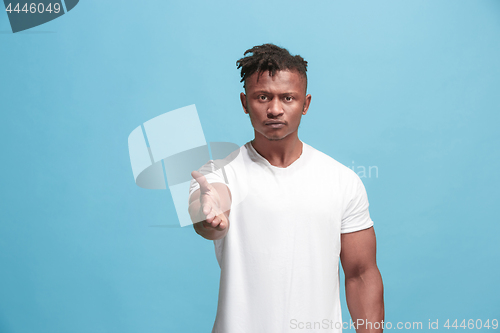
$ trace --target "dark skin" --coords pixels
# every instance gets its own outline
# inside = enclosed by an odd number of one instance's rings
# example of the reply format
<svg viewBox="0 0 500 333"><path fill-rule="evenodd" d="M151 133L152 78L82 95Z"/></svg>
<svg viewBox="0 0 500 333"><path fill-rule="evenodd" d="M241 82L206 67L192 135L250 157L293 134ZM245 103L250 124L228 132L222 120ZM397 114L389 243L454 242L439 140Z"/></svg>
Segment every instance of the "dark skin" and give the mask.
<svg viewBox="0 0 500 333"><path fill-rule="evenodd" d="M302 143L298 137L298 129L302 116L307 114L311 100L311 94L306 94L307 80L296 71L278 71L275 76L270 76L269 72L255 73L245 80L245 93L239 94L244 112L249 115L255 134L252 144L256 151L273 165L279 167L287 167L300 157L302 150ZM384 319L383 284L376 262L376 239L373 227L352 233L341 234L341 249L340 258L345 274L347 304L354 323L359 319L372 323L371 327L364 325L356 328L356 332L382 332L382 328L376 329L372 327L375 322L382 323ZM208 239L219 239L225 237L230 226L229 215L231 204L231 192L225 184L218 183L209 184L203 175L195 170L191 175L199 182L200 187L191 198L189 210L197 233Z"/></svg>
<svg viewBox="0 0 500 333"><path fill-rule="evenodd" d="M346 301L354 324L359 319L372 323L372 325L362 325L356 328L356 332L382 332L384 316L383 284L381 275L377 266L376 259L376 240L374 227L355 232L341 234L341 250L340 257L345 276ZM380 324L379 329L373 328L373 324L377 322Z"/></svg>
<svg viewBox="0 0 500 333"><path fill-rule="evenodd" d="M240 93L240 99L245 113L249 115L255 134L255 138L252 142L253 148L273 165L279 167L286 167L295 161L302 154L302 143L298 137L298 129L302 116L307 114L311 100L311 95L306 93L306 79L296 71L278 71L274 76L270 76L269 72L255 73L248 78L245 83L245 93ZM272 124L278 122L282 124Z"/></svg>

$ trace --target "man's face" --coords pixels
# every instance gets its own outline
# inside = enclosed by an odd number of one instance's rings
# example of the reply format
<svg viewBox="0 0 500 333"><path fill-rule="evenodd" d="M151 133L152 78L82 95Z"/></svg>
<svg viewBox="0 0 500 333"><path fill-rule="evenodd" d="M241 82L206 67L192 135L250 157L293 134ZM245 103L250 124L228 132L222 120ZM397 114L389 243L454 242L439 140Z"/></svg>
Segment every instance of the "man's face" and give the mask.
<svg viewBox="0 0 500 333"><path fill-rule="evenodd" d="M268 71L264 72L258 77L258 71L246 79L245 86L246 95L241 92L240 97L245 113L249 114L256 136L262 136L271 141L286 139L291 133L296 133L301 120L301 116L306 114L311 100L311 95L306 95L306 80L296 71L287 71L278 71L272 78Z"/></svg>

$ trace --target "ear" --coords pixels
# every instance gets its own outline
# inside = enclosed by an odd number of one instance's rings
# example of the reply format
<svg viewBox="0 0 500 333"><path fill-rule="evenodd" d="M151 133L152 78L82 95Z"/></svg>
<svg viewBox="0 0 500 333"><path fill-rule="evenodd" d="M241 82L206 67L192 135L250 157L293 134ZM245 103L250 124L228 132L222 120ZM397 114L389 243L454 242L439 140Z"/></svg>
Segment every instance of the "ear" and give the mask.
<svg viewBox="0 0 500 333"><path fill-rule="evenodd" d="M242 92L240 94L240 98L242 105L245 114L248 114L247 107L246 99L246 95Z"/></svg>
<svg viewBox="0 0 500 333"><path fill-rule="evenodd" d="M305 101L302 113L304 115L306 115L307 111L308 111L311 100L311 98L312 98L310 94L306 95Z"/></svg>

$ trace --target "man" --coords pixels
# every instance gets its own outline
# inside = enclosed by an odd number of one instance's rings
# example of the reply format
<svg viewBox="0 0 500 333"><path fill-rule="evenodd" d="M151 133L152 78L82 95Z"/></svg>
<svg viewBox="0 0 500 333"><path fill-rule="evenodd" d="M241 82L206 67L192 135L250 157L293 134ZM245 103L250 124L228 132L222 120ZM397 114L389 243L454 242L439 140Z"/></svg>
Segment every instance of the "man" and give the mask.
<svg viewBox="0 0 500 333"><path fill-rule="evenodd" d="M312 97L307 92L306 60L299 56L292 56L287 50L271 44L265 44L246 51L243 58L238 60L245 91L240 96L244 112L249 115L256 137L222 161L210 161L198 171L193 171L189 202L189 210L196 232L206 239L214 240L217 259L221 269L221 276L218 307L213 333L263 333L296 332L304 329L310 332L340 332L342 328L339 288L338 262L340 257L345 274L347 302L353 322L359 324L356 332L381 332L384 315L382 279L376 264L375 234L368 210L368 202L364 186L358 176L350 169L298 139L298 129L301 117L307 113Z"/></svg>

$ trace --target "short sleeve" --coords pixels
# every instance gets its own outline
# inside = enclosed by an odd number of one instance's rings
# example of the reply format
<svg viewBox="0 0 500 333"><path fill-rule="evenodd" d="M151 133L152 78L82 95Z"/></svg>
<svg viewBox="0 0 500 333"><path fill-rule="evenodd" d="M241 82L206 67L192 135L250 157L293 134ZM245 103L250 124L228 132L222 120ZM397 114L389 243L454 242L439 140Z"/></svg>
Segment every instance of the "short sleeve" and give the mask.
<svg viewBox="0 0 500 333"><path fill-rule="evenodd" d="M223 183L228 184L227 177L223 168L217 166L219 160L210 160L199 169L197 170L204 175L209 183ZM189 193L189 197L200 187L198 182L196 180L192 179L190 183Z"/></svg>
<svg viewBox="0 0 500 333"><path fill-rule="evenodd" d="M344 212L341 223L341 233L349 233L369 228L374 225L370 217L369 210L369 204L365 188L359 177L355 174L355 179L349 201Z"/></svg>

